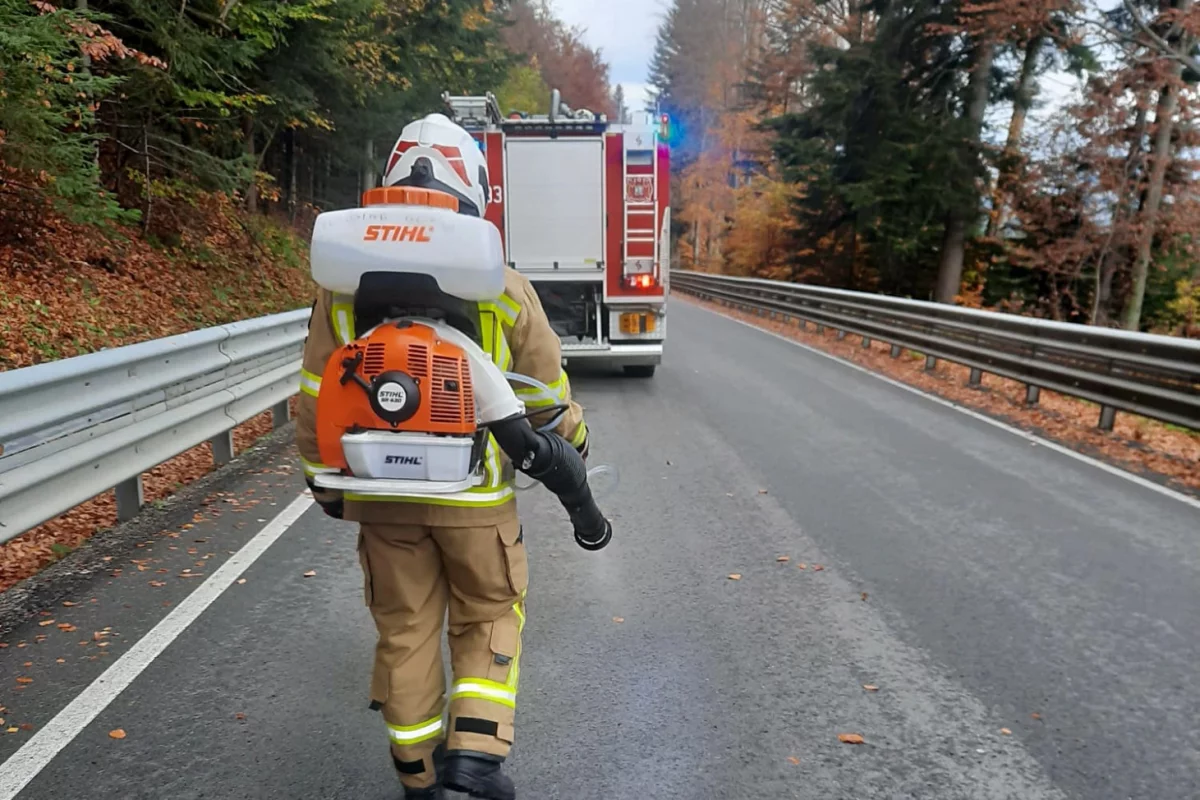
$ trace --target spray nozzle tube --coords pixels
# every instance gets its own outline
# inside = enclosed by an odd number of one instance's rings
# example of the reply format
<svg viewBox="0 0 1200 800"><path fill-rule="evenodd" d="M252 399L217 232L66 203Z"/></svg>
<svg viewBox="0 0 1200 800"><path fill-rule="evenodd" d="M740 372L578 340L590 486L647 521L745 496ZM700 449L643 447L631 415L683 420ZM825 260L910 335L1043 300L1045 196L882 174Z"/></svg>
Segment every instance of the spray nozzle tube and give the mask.
<svg viewBox="0 0 1200 800"><path fill-rule="evenodd" d="M525 417L514 417L489 424L490 429L497 442L518 469L539 481L558 498L571 519L576 542L586 550L599 550L606 546L612 538L611 523L604 517L597 506L588 482L588 473L581 455L562 437L552 432L534 430Z"/></svg>

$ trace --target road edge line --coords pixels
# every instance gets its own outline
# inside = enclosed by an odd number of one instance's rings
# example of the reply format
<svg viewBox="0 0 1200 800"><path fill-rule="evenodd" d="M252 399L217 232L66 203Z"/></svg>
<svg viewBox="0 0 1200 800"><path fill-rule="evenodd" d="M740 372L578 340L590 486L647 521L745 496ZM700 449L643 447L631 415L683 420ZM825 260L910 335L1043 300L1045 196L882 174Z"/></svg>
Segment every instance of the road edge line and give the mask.
<svg viewBox="0 0 1200 800"><path fill-rule="evenodd" d="M968 416L1069 457L1200 510L1200 498L1193 497L1077 451L1047 438L1025 431L1010 424L872 370L861 365L770 330L707 307L703 302L696 299L692 305L708 313L795 346L873 377L888 384L960 412Z"/></svg>
<svg viewBox="0 0 1200 800"><path fill-rule="evenodd" d="M72 741L223 593L285 532L307 511L314 501L307 492L296 498L198 587L185 598L113 664L77 695L28 741L0 766L0 800L12 800Z"/></svg>

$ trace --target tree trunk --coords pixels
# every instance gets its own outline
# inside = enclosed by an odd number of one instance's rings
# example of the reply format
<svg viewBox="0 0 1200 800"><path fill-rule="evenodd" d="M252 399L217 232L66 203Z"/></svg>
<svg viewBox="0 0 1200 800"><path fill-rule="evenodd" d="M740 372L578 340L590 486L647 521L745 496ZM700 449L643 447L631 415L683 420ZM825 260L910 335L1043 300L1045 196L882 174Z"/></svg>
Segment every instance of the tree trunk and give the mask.
<svg viewBox="0 0 1200 800"><path fill-rule="evenodd" d="M1151 170L1141 222L1141 229L1133 271L1133 284L1131 294L1123 315L1122 325L1126 330L1137 331L1140 326L1145 294L1157 225L1158 214L1163 193L1165 174L1171 159L1171 138L1174 126L1173 118L1178 102L1177 86L1173 80L1160 91L1155 119L1156 127ZM1170 69L1173 78L1177 79L1181 73L1181 67L1174 63Z"/></svg>
<svg viewBox="0 0 1200 800"><path fill-rule="evenodd" d="M1102 327L1108 326L1110 318L1113 284L1118 262L1117 254L1112 247L1113 241L1120 229L1135 214L1133 194L1137 182L1130 182L1141 172L1143 151L1142 143L1145 133L1148 113L1144 107L1139 107L1134 127L1134 134L1123 171L1123 190L1115 208L1108 235L1097 261L1096 284L1094 292L1090 324Z"/></svg>
<svg viewBox="0 0 1200 800"><path fill-rule="evenodd" d="M143 234L147 233L151 222L152 204L152 180L148 136L149 113L143 123L143 148L145 179L145 210L141 222L141 227Z"/></svg>
<svg viewBox="0 0 1200 800"><path fill-rule="evenodd" d="M1003 222L1003 199L1009 187L1026 120L1033 101L1033 93L1035 86L1037 61L1045 40L1044 36L1038 35L1031 38L1026 48L1016 89L1004 153L1005 161L1002 165L995 189L992 194L992 208L989 217L987 236L994 237Z"/></svg>
<svg viewBox="0 0 1200 800"><path fill-rule="evenodd" d="M255 150L255 142L254 121L252 116L248 114L243 117L243 129L245 144L245 152L250 158L252 169L257 172L258 161ZM257 180L256 174L252 174L246 197L246 206L248 213L255 214L258 210L258 203Z"/></svg>
<svg viewBox="0 0 1200 800"><path fill-rule="evenodd" d="M952 304L960 290L963 266L967 224L975 212L970 209L955 208L948 215L942 246L938 277L936 298L938 302ZM989 78L994 54L994 42L984 41L977 44L975 64L970 75L967 117L969 124L969 145L973 150L978 146L983 117L987 107Z"/></svg>
<svg viewBox="0 0 1200 800"><path fill-rule="evenodd" d="M363 169L362 178L362 192L375 188L375 149L373 139L368 139L365 146L365 150L366 164Z"/></svg>
<svg viewBox="0 0 1200 800"><path fill-rule="evenodd" d="M285 152L287 180L286 187L286 206L290 222L294 222L297 204L297 187L298 183L297 174L297 160L295 142L295 128L288 128L285 140Z"/></svg>

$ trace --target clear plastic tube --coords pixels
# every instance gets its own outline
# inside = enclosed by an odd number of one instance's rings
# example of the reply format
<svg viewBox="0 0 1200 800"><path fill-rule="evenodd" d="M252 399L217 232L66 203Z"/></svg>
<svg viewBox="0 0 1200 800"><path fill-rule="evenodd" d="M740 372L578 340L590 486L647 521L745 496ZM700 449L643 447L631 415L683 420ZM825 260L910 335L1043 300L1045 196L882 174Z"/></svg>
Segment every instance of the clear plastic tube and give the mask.
<svg viewBox="0 0 1200 800"><path fill-rule="evenodd" d="M588 481L594 497L598 500L615 492L620 482L619 472L615 466L603 464L589 468L588 473ZM547 385L529 376L511 372L505 372L505 377L511 381L533 387L541 390L541 396L557 403L558 397ZM517 491L525 491L538 485L538 481L530 479L529 483L522 485L521 480L523 473L518 472L514 484ZM542 432L551 431L558 424L561 413L536 430Z"/></svg>
<svg viewBox="0 0 1200 800"><path fill-rule="evenodd" d="M544 398L553 402L557 402L557 395L545 384L529 376L511 372L504 372L506 378L513 382L521 383L541 390L541 394ZM552 419L537 430L541 432L547 432L553 429L558 423L561 412Z"/></svg>

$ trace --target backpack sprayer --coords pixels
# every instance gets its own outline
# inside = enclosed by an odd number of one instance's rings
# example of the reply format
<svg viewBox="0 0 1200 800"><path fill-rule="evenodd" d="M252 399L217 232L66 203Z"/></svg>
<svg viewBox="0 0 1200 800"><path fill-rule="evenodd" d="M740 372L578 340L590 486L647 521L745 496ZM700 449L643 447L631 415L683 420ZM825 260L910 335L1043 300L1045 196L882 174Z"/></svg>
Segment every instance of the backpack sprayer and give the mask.
<svg viewBox="0 0 1200 800"><path fill-rule="evenodd" d="M530 377L502 371L480 345L477 303L493 301L504 293L506 269L498 230L485 219L456 213L453 199L439 192L415 188L389 187L368 192L362 208L324 212L316 219L311 248L312 277L320 286L336 294L353 295L356 329L366 331L334 352L326 363L317 404L316 429L322 463L342 471L314 476L318 487L371 496L425 498L447 502L479 496L488 475L498 475L499 463L487 463L489 434L517 468L556 494L572 521L576 543L587 550L600 550L612 539L611 525L594 502L583 458L564 438L550 431L553 421L536 429L529 423L532 416L567 410L562 404L528 413L509 381L547 388Z"/></svg>

